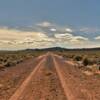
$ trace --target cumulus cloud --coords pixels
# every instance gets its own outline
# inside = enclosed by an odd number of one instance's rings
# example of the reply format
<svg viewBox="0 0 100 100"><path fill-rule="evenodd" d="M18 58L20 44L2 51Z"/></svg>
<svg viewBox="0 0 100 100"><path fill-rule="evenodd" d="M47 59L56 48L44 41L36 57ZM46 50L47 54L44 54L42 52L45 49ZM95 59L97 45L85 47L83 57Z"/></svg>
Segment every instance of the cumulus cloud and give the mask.
<svg viewBox="0 0 100 100"><path fill-rule="evenodd" d="M45 21L46 22L38 23L37 26L44 27L49 27L53 25L49 22Z"/></svg>
<svg viewBox="0 0 100 100"><path fill-rule="evenodd" d="M51 28L50 31L55 32L57 31L55 28Z"/></svg>
<svg viewBox="0 0 100 100"><path fill-rule="evenodd" d="M67 33L63 34L55 34L55 38L63 42L64 41L75 44L80 43L78 44L83 43L89 40L88 39L88 38L80 36L75 36L70 33Z"/></svg>
<svg viewBox="0 0 100 100"><path fill-rule="evenodd" d="M68 28L66 28L65 31L69 32L73 32L72 29Z"/></svg>
<svg viewBox="0 0 100 100"><path fill-rule="evenodd" d="M0 44L13 44L12 41L8 40L0 40Z"/></svg>
<svg viewBox="0 0 100 100"><path fill-rule="evenodd" d="M48 45L48 46L52 44L55 40L54 39L49 37L45 34L41 32L33 32L35 31L32 32L22 31L14 29L7 29L4 28L0 29L0 47L4 46L2 47L8 47L8 48L12 46L15 48L15 45L18 50L19 46L19 45L24 48L28 46L28 47L32 47L32 46L36 48L39 48L40 46L45 47Z"/></svg>
<svg viewBox="0 0 100 100"><path fill-rule="evenodd" d="M87 42L88 40L88 38L80 36L77 36L73 37L70 41L71 43L76 44L82 44Z"/></svg>
<svg viewBox="0 0 100 100"><path fill-rule="evenodd" d="M100 40L100 36L97 36L96 38L95 36L95 40Z"/></svg>
<svg viewBox="0 0 100 100"><path fill-rule="evenodd" d="M61 38L72 37L72 34L68 33L63 33L65 34L55 34L56 39L57 38Z"/></svg>
<svg viewBox="0 0 100 100"><path fill-rule="evenodd" d="M90 42L92 41L86 36L84 36L78 33L76 34L74 33L74 29L73 29L69 27L68 28L66 27L61 26L54 24L45 21L45 22L37 24L34 28L32 27L28 27L33 29L30 29L26 28L26 30L20 28L14 29L15 28L1 27L0 30L0 48L12 48L16 49L23 48L21 49L26 48L41 48L57 46L70 47L74 47L89 46L90 43L90 46L95 45L93 44L99 45L99 43L97 43L97 40L100 40L100 36L95 37L94 41ZM86 29L82 30L79 31L86 31ZM81 44L83 45L80 45Z"/></svg>

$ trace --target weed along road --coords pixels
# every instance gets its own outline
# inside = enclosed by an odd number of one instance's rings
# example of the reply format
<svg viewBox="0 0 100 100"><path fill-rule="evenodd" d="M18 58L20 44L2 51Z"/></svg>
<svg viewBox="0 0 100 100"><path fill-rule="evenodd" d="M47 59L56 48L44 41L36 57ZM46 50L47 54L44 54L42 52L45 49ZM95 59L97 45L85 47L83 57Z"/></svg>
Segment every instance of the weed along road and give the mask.
<svg viewBox="0 0 100 100"><path fill-rule="evenodd" d="M33 68L32 68L30 72L27 76L18 87L12 94L9 98L3 99L1 100L100 100L99 91L96 92L96 93L92 90L91 86L92 87L94 83L90 83L93 81L91 78L87 78L80 70L73 65L63 59L63 57L57 55L49 52L36 58L34 63L33 63L30 65L35 67ZM36 62L38 64L33 64ZM27 63L29 63L28 61Z"/></svg>

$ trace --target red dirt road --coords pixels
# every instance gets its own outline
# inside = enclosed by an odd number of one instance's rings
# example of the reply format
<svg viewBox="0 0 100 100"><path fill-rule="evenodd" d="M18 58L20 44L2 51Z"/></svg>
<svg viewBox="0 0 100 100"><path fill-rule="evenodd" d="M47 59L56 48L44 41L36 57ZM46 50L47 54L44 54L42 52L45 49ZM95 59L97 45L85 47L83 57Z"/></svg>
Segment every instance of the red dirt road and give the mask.
<svg viewBox="0 0 100 100"><path fill-rule="evenodd" d="M10 98L2 99L3 100L100 100L100 81L99 76L87 76L81 72L81 70L71 64L63 59L62 57L51 53L48 53L40 57L36 58L35 62L32 64L34 68L31 68L31 70L29 74L27 76L22 83L12 95ZM37 64L34 63L36 62ZM27 70L28 72L28 69Z"/></svg>
<svg viewBox="0 0 100 100"><path fill-rule="evenodd" d="M50 54L47 54L35 68L31 73L27 79L26 79L15 93L9 100L67 100L66 96L65 95L62 87L58 76L55 69L52 57Z"/></svg>

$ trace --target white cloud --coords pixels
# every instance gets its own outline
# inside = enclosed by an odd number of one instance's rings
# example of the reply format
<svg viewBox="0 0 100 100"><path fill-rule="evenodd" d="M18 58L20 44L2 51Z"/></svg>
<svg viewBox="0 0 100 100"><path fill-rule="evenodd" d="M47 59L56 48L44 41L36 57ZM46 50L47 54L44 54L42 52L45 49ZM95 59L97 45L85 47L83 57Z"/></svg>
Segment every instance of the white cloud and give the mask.
<svg viewBox="0 0 100 100"><path fill-rule="evenodd" d="M71 35L73 34L67 33L63 34L55 34L55 38L64 39L64 38L69 39L70 39L74 36Z"/></svg>
<svg viewBox="0 0 100 100"><path fill-rule="evenodd" d="M73 32L72 29L68 28L66 28L65 31L69 32Z"/></svg>
<svg viewBox="0 0 100 100"><path fill-rule="evenodd" d="M76 37L71 37L73 38L69 41L73 44L80 44L87 43L88 40L89 39L81 36L74 36Z"/></svg>
<svg viewBox="0 0 100 100"><path fill-rule="evenodd" d="M0 40L0 44L11 44L13 43L9 40Z"/></svg>
<svg viewBox="0 0 100 100"><path fill-rule="evenodd" d="M91 42L87 37L79 35L74 35L72 34L73 30L74 29L66 28L66 31L64 27L63 28L59 28L55 26L54 27L51 23L47 22L43 22L45 23L38 24L44 27L49 30L49 31L40 31L42 30L37 31L37 32L33 30L31 31L27 30L29 31L23 31L19 29L10 29L6 27L3 28L2 26L0 29L0 48L10 48L17 49L22 48L20 49L27 48L37 48L50 47L57 46L72 47L76 47L89 46L89 43L91 48L92 45L96 45L97 47L97 43L99 45L96 40L100 40L100 36L95 37L95 41L93 41ZM53 36L51 37L47 34L49 34L50 30L51 30L51 34L53 34ZM48 27L51 26L53 27ZM80 45L81 44L83 45Z"/></svg>
<svg viewBox="0 0 100 100"><path fill-rule="evenodd" d="M72 34L68 33L63 33L65 34L55 34L56 37L64 37L68 36L72 37Z"/></svg>
<svg viewBox="0 0 100 100"><path fill-rule="evenodd" d="M46 21L44 22L36 24L41 27L49 27L53 25L49 22Z"/></svg>
<svg viewBox="0 0 100 100"><path fill-rule="evenodd" d="M73 44L80 44L88 41L88 38L80 36L74 36L70 33L67 33L63 34L55 34L55 38L63 42L65 42L65 41L70 43Z"/></svg>
<svg viewBox="0 0 100 100"><path fill-rule="evenodd" d="M55 28L51 28L50 31L55 32L57 31Z"/></svg>
<svg viewBox="0 0 100 100"><path fill-rule="evenodd" d="M88 39L88 38L80 36L75 36L74 38L80 41L87 41Z"/></svg>
<svg viewBox="0 0 100 100"><path fill-rule="evenodd" d="M97 36L96 38L95 36L95 40L100 40L100 36Z"/></svg>
<svg viewBox="0 0 100 100"><path fill-rule="evenodd" d="M2 28L4 29L0 29L0 47L7 48L12 48L10 47L17 49L20 47L21 48L28 48L32 47L37 48L49 46L54 42L56 41L54 39L49 37L45 34L41 32L33 32L35 31L31 32L21 31L13 29L6 29Z"/></svg>

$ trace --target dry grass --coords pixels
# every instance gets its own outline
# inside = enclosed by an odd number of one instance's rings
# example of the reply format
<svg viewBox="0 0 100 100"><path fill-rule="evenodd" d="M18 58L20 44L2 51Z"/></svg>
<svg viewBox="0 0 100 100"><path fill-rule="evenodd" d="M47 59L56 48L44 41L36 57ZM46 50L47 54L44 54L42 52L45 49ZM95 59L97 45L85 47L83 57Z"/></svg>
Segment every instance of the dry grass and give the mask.
<svg viewBox="0 0 100 100"><path fill-rule="evenodd" d="M100 69L100 50L96 50L92 51L94 50L86 51L87 50L81 51L76 51L72 50L74 51L64 51L58 52L58 51L54 53L56 53L62 56L67 60L71 60L78 64L80 67L78 67L86 70L90 70L94 72L99 71ZM89 68L87 67L90 66Z"/></svg>
<svg viewBox="0 0 100 100"><path fill-rule="evenodd" d="M20 63L24 61L25 60L32 58L34 58L42 54L42 52L30 51L0 51L0 70L5 68L8 67L15 66L15 65Z"/></svg>

